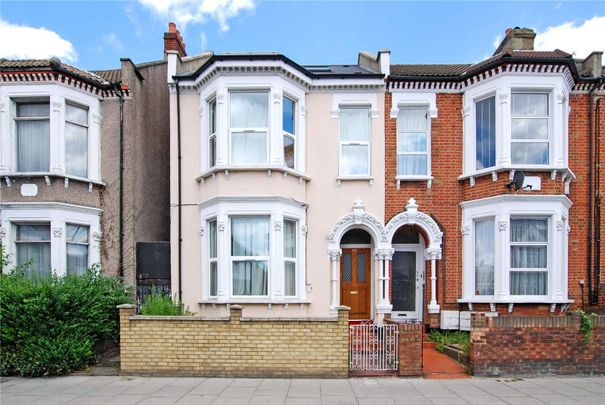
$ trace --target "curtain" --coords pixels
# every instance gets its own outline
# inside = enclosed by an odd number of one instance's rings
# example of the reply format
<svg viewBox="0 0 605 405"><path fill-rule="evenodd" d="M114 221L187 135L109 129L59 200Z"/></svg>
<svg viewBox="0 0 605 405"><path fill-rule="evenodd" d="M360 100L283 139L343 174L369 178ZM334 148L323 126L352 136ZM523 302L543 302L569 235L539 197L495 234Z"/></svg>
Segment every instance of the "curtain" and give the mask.
<svg viewBox="0 0 605 405"><path fill-rule="evenodd" d="M340 175L369 175L369 158L368 154L369 150L369 145L345 145L342 145L341 153L340 168Z"/></svg>
<svg viewBox="0 0 605 405"><path fill-rule="evenodd" d="M480 220L475 222L475 295L492 295L494 294L495 244L495 223L494 219Z"/></svg>
<svg viewBox="0 0 605 405"><path fill-rule="evenodd" d="M285 296L296 296L296 266L295 262L289 261L285 261Z"/></svg>
<svg viewBox="0 0 605 405"><path fill-rule="evenodd" d="M35 120L33 121L16 121L17 137L17 161L18 171L23 172L50 172L50 125L49 120Z"/></svg>
<svg viewBox="0 0 605 405"><path fill-rule="evenodd" d="M401 109L398 118L398 130L402 131L426 131L427 127L427 109Z"/></svg>
<svg viewBox="0 0 605 405"><path fill-rule="evenodd" d="M258 164L267 163L267 132L233 132L231 137L232 145L232 163L237 164Z"/></svg>
<svg viewBox="0 0 605 405"><path fill-rule="evenodd" d="M88 128L68 122L65 123L65 162L67 174L85 178L88 176Z"/></svg>
<svg viewBox="0 0 605 405"><path fill-rule="evenodd" d="M234 217L231 219L232 249L232 256L269 256L269 221L268 217Z"/></svg>
<svg viewBox="0 0 605 405"><path fill-rule="evenodd" d="M30 276L43 276L51 274L50 232L50 225L24 225L17 225L16 246L16 258L19 265L31 260L31 265L28 270Z"/></svg>
<svg viewBox="0 0 605 405"><path fill-rule="evenodd" d="M495 96L493 96L475 103L476 123L476 169L480 169L495 166L495 150L496 146L495 139Z"/></svg>
<svg viewBox="0 0 605 405"><path fill-rule="evenodd" d="M67 261L67 269L66 267L67 274L83 274L88 267L88 239L89 229L87 226L79 225L72 225L68 224L66 227L66 239Z"/></svg>
<svg viewBox="0 0 605 405"><path fill-rule="evenodd" d="M233 92L230 96L230 122L231 128L266 128L268 125L268 92Z"/></svg>
<svg viewBox="0 0 605 405"><path fill-rule="evenodd" d="M399 175L427 175L427 155L407 155L403 154L397 156L397 166Z"/></svg>
<svg viewBox="0 0 605 405"><path fill-rule="evenodd" d="M267 275L268 271L267 267L268 261L263 261L250 260L246 261L233 261L233 295L267 295Z"/></svg>
<svg viewBox="0 0 605 405"><path fill-rule="evenodd" d="M368 108L342 108L340 111L340 138L341 142L356 141L366 142L370 141L370 127L369 112Z"/></svg>
<svg viewBox="0 0 605 405"><path fill-rule="evenodd" d="M517 218L511 220L511 232L510 236L511 242L511 269L547 269L548 263L548 219L544 218L537 219ZM548 271L511 271L510 275L511 295L547 295L547 287Z"/></svg>
<svg viewBox="0 0 605 405"><path fill-rule="evenodd" d="M288 220L284 220L284 256L288 258L296 258L296 221Z"/></svg>
<svg viewBox="0 0 605 405"><path fill-rule="evenodd" d="M547 272L533 271L530 272L514 271L510 273L510 285L511 295L547 295L547 284L548 274Z"/></svg>
<svg viewBox="0 0 605 405"><path fill-rule="evenodd" d="M398 129L397 140L397 165L398 175L427 175L427 113L426 109L404 109L399 112L397 125Z"/></svg>

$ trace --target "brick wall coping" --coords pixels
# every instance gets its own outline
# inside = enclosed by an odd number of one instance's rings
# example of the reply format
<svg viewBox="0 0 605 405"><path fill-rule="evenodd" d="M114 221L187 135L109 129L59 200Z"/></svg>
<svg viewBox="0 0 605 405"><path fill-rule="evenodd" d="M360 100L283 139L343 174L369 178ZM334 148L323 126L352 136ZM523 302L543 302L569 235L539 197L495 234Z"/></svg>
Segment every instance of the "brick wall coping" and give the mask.
<svg viewBox="0 0 605 405"><path fill-rule="evenodd" d="M569 313L565 316L524 316L520 315L510 316L503 316L484 318L479 322L485 322L485 327L504 328L533 328L537 327L550 328L559 328L574 327L578 325L580 321L579 315L575 313ZM605 315L600 315L592 317L593 328L605 328Z"/></svg>
<svg viewBox="0 0 605 405"><path fill-rule="evenodd" d="M181 316L177 315L173 316L157 315L134 315L129 317L130 320L139 321L230 321L230 316L216 317L189 316Z"/></svg>

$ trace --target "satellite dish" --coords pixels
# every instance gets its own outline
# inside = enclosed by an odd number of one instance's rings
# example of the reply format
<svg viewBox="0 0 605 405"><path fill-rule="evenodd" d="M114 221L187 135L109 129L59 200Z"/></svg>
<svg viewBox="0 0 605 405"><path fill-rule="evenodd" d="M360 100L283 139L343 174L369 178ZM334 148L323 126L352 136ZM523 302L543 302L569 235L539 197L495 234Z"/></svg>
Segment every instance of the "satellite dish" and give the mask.
<svg viewBox="0 0 605 405"><path fill-rule="evenodd" d="M520 171L516 171L513 177L512 181L506 184L506 188L510 190L513 187L515 191L519 190L523 188L524 180L524 173Z"/></svg>

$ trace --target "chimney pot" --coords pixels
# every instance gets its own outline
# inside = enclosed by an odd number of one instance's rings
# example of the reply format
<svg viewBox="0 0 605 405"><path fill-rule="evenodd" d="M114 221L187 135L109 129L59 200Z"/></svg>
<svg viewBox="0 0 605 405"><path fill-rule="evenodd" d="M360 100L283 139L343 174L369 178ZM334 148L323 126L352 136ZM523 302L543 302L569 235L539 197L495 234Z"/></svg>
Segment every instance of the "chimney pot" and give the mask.
<svg viewBox="0 0 605 405"><path fill-rule="evenodd" d="M173 22L169 22L168 27L168 31L171 32L177 32L176 28L176 24Z"/></svg>
<svg viewBox="0 0 605 405"><path fill-rule="evenodd" d="M181 35L174 22L170 22L168 25L168 31L164 33L164 51L165 53L170 51L178 53L181 58L187 56L186 50L186 46Z"/></svg>

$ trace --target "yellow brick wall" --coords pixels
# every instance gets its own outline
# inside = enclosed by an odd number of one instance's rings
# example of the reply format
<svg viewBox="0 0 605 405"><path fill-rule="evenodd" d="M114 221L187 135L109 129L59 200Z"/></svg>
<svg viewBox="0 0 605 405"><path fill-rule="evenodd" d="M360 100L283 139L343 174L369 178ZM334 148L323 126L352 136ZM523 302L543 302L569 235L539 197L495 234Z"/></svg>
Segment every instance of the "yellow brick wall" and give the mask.
<svg viewBox="0 0 605 405"><path fill-rule="evenodd" d="M260 377L327 377L346 378L348 374L348 308L344 307L338 311L338 317L332 320L322 319L277 320L261 319L242 319L242 306L231 306L230 317L214 320L192 317L135 316L135 307L130 305L120 305L120 334L121 374L217 376Z"/></svg>

